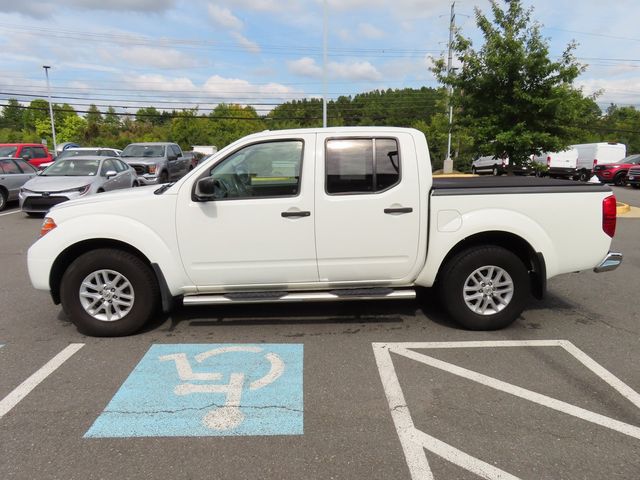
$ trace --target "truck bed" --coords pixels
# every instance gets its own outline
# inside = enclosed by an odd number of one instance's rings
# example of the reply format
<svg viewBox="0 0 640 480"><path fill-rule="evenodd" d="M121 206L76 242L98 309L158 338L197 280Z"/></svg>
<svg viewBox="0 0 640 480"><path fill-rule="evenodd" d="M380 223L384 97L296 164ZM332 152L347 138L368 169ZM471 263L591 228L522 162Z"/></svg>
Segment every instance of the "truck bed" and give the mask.
<svg viewBox="0 0 640 480"><path fill-rule="evenodd" d="M530 194L558 192L611 192L611 187L598 183L589 183L558 179L519 176L503 177L485 176L487 177L465 177L441 178L433 177L432 196L507 194Z"/></svg>

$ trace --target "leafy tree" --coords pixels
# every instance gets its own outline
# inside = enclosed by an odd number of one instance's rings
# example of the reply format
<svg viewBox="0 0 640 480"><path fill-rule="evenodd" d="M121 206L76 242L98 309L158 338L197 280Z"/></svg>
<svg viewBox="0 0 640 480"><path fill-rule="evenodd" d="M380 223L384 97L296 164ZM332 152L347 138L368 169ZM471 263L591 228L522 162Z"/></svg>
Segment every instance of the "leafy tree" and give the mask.
<svg viewBox="0 0 640 480"><path fill-rule="evenodd" d="M263 120L258 115L254 108L250 106L243 106L232 104L220 104L209 114L211 133L208 144L216 145L219 149L246 135L264 130L266 128Z"/></svg>
<svg viewBox="0 0 640 480"><path fill-rule="evenodd" d="M103 123L103 118L101 113L95 104L91 104L85 117L87 124L86 136L86 140L91 144L100 134L101 127Z"/></svg>
<svg viewBox="0 0 640 480"><path fill-rule="evenodd" d="M443 57L436 62L433 71L441 82L454 88L453 100L458 112L456 116L461 124L473 130L478 154L508 155L511 165L524 163L532 152L557 151L566 147L572 139L572 126L578 121L581 92L573 87L572 83L583 70L572 55L577 45L570 43L557 61L550 60L548 41L541 36L539 24L531 19L532 9L524 9L520 0L511 0L503 11L496 0L490 0L493 20L488 19L479 9L475 9L476 22L484 37L484 43L480 49L473 49L472 41L457 33L453 47L463 66L456 73L448 72Z"/></svg>
<svg viewBox="0 0 640 480"><path fill-rule="evenodd" d="M136 122L144 122L149 123L153 125L160 125L164 123L166 119L162 116L161 112L152 106L139 108L136 113Z"/></svg>
<svg viewBox="0 0 640 480"><path fill-rule="evenodd" d="M3 107L2 115L1 120L2 127L10 129L17 130L23 128L23 110L21 107L19 102L16 99L12 98L8 100L7 105Z"/></svg>

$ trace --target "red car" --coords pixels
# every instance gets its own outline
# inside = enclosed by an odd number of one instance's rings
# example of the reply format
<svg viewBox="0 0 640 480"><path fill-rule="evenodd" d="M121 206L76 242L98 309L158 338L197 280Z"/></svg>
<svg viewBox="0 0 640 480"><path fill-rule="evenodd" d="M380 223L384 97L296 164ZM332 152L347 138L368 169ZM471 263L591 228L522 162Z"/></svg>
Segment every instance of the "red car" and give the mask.
<svg viewBox="0 0 640 480"><path fill-rule="evenodd" d="M5 143L0 145L0 157L7 157L20 158L25 160L35 167L38 168L40 164L53 161L53 159L46 146L35 143Z"/></svg>
<svg viewBox="0 0 640 480"><path fill-rule="evenodd" d="M613 183L618 186L624 186L627 182L627 174L630 168L640 164L640 154L635 154L624 158L615 163L605 164L599 164L594 167L594 173L602 183Z"/></svg>

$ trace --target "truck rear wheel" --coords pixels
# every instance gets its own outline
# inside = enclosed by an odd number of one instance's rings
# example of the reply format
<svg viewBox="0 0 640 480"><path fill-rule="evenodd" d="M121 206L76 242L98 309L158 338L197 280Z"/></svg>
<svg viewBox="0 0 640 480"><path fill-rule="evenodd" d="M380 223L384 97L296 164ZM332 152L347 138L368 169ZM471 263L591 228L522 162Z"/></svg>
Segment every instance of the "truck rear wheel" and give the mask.
<svg viewBox="0 0 640 480"><path fill-rule="evenodd" d="M80 255L67 269L62 277L60 295L63 308L80 332L95 336L120 336L132 334L141 328L151 317L159 302L159 290L154 273L141 259L130 253L115 249L98 249Z"/></svg>
<svg viewBox="0 0 640 480"><path fill-rule="evenodd" d="M512 252L500 246L478 246L462 251L449 260L442 270L439 281L440 296L446 309L453 319L466 328L472 330L494 330L506 327L516 320L523 310L530 292L530 283L527 269L521 259Z"/></svg>

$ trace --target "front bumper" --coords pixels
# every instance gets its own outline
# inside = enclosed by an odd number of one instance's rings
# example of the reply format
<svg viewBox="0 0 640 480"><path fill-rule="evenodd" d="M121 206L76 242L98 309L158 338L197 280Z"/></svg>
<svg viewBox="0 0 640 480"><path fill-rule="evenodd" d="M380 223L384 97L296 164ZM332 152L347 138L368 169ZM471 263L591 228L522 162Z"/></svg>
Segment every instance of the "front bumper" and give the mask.
<svg viewBox="0 0 640 480"><path fill-rule="evenodd" d="M617 253L609 252L605 258L594 268L594 272L599 273L611 271L616 269L622 263L623 257L622 253Z"/></svg>
<svg viewBox="0 0 640 480"><path fill-rule="evenodd" d="M52 192L46 195L36 192L19 192L19 203L21 210L27 213L46 213L54 206L74 198L80 197L79 192L68 192L62 193Z"/></svg>

